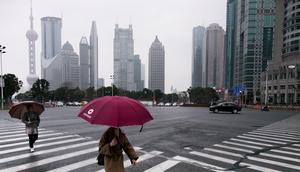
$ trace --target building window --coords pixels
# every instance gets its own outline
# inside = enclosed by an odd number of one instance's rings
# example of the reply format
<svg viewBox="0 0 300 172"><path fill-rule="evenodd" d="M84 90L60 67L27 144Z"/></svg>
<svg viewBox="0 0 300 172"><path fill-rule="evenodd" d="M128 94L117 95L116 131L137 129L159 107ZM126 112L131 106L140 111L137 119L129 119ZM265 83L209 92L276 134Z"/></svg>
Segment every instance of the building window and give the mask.
<svg viewBox="0 0 300 172"><path fill-rule="evenodd" d="M280 85L280 89L285 89L285 85Z"/></svg>

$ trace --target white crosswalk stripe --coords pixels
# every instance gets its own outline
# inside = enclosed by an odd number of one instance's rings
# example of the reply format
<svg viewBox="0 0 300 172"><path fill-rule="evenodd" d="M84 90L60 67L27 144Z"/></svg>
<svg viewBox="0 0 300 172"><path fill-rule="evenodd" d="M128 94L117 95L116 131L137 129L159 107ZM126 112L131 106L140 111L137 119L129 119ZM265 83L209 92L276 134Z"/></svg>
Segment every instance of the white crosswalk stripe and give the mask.
<svg viewBox="0 0 300 172"><path fill-rule="evenodd" d="M1 140L2 139L14 137L23 136L27 136L29 135L25 134L25 132L21 134L9 135L1 136ZM40 131L39 134L49 133L53 133L53 131Z"/></svg>
<svg viewBox="0 0 300 172"><path fill-rule="evenodd" d="M180 164L180 161L172 160L167 160L151 168L144 171L145 172L161 172L165 171L178 164L179 162Z"/></svg>
<svg viewBox="0 0 300 172"><path fill-rule="evenodd" d="M34 147L36 148L40 148L50 146L62 144L69 143L77 141L84 140L84 138L74 138L76 139L71 139L62 141L54 142L44 144L40 144ZM21 147L13 149L3 150L5 151L0 151L0 155L9 153L21 151L26 150L28 150L28 146L24 147Z"/></svg>
<svg viewBox="0 0 300 172"><path fill-rule="evenodd" d="M162 154L162 152L158 151L153 151L148 154L143 155L139 157L138 161L141 162L154 157L157 155ZM125 162L124 160L124 168L126 168L130 166L131 165L131 161L130 160L126 160ZM105 170L103 169L98 171L96 172L105 172Z"/></svg>
<svg viewBox="0 0 300 172"><path fill-rule="evenodd" d="M73 137L75 137L75 135L64 135L66 136L52 137L44 139L39 139L35 142L37 143L41 143L43 142L56 140L63 139L67 139ZM26 142L18 142L16 143L12 143L4 144L0 145L0 149L5 148L17 146L22 145L26 145L24 144L28 145L28 143Z"/></svg>
<svg viewBox="0 0 300 172"><path fill-rule="evenodd" d="M298 139L298 140L300 139L299 136L297 136L289 134L282 134L274 132L257 131L256 131L251 131L253 132L247 132L253 134L265 135L278 137L283 138Z"/></svg>
<svg viewBox="0 0 300 172"><path fill-rule="evenodd" d="M0 132L0 136L2 137L4 135L12 134L21 133L25 133L25 130L20 131L18 130L16 131L4 132ZM42 131L46 129L44 129L39 129L39 131Z"/></svg>
<svg viewBox="0 0 300 172"><path fill-rule="evenodd" d="M48 164L52 162L53 162L70 158L85 154L97 151L97 148L88 148L90 149L86 149L70 153L66 154L65 153L62 157L61 155L48 158L37 161L36 161L33 163L28 163L13 167L1 170L0 171L1 172L6 172L8 171L13 172L27 169L43 165Z"/></svg>
<svg viewBox="0 0 300 172"><path fill-rule="evenodd" d="M300 138L296 135L296 131L290 131L287 129L276 128L272 129L268 128L261 128L237 136L221 143L212 145L201 150L188 150L184 156L180 155L173 155L169 157L162 151L155 150L145 151L140 147L133 147L141 154L138 160L137 166L131 170L150 172L161 172L175 169L181 163L212 171L235 171L236 166L234 164L238 163L240 168L245 168L259 171L278 172L287 169L284 171L300 170L300 144L298 144ZM10 125L7 121L4 126L0 124L0 168L0 172L29 171L33 168L38 167L46 167L48 164L61 161L67 161L67 163L59 163L52 168L44 168L51 172L67 172L83 168L82 172L87 167L92 167L92 169L98 169L97 172L104 172L103 167L97 166L95 154L98 152L98 141L85 138L75 134L71 134L49 130L42 128L39 131L39 138L35 145L36 150L33 154L28 152L28 137L25 133L25 129L23 125ZM131 161L125 158L124 163L124 168L131 168ZM143 169L142 163L147 164L147 169ZM33 157L41 157L33 160L29 160ZM159 162L154 160L158 158ZM93 157L89 156L94 153ZM5 166L6 163L10 165ZM12 164L17 163L15 166Z"/></svg>
<svg viewBox="0 0 300 172"><path fill-rule="evenodd" d="M284 139L273 137L262 136L251 134L244 134L242 135L252 137L266 139L279 141L290 142L299 142L296 140L292 140Z"/></svg>

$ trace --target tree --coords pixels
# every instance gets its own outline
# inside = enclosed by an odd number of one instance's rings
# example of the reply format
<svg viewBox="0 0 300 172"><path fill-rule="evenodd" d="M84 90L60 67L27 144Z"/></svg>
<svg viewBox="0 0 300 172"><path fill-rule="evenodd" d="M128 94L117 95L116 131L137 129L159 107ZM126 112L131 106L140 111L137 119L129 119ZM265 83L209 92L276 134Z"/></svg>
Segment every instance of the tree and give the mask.
<svg viewBox="0 0 300 172"><path fill-rule="evenodd" d="M32 95L37 101L43 102L47 99L48 99L49 83L47 80L43 79L38 79L33 85L31 89Z"/></svg>
<svg viewBox="0 0 300 172"><path fill-rule="evenodd" d="M23 82L17 78L14 74L5 74L3 77L5 85L4 85L3 89L3 93L4 99L10 101L13 94L17 93L19 91L23 84Z"/></svg>
<svg viewBox="0 0 300 172"><path fill-rule="evenodd" d="M89 101L95 98L96 96L96 92L94 88L95 87L90 87L86 89L85 92L85 98Z"/></svg>
<svg viewBox="0 0 300 172"><path fill-rule="evenodd" d="M18 96L17 94L15 98L20 101L25 101L33 99L32 98L31 92L29 91L24 92L26 93L19 93Z"/></svg>
<svg viewBox="0 0 300 172"><path fill-rule="evenodd" d="M219 99L218 95L215 90L211 88L206 88L197 87L193 88L190 88L186 91L189 93L190 101L196 104L204 104L208 105L209 103L209 102L218 100Z"/></svg>
<svg viewBox="0 0 300 172"><path fill-rule="evenodd" d="M162 97L163 98L164 97L164 93L159 89L155 89L157 90L154 90L154 95L153 95L155 99L155 101L160 101Z"/></svg>

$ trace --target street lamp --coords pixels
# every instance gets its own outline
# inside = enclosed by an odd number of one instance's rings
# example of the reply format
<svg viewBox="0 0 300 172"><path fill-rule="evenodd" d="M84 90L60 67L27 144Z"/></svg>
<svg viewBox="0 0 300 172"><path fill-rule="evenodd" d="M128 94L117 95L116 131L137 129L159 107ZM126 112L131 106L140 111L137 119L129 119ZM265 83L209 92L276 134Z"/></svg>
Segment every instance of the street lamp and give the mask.
<svg viewBox="0 0 300 172"><path fill-rule="evenodd" d="M3 93L4 81L3 77L2 64L2 54L7 52L5 51L4 51L6 47L1 45L0 46L0 56L1 70L1 82L0 80L1 84L0 82L1 90L1 109L3 110L4 109L3 106Z"/></svg>
<svg viewBox="0 0 300 172"><path fill-rule="evenodd" d="M112 97L113 95L113 85L114 75L110 75L110 79L112 80L111 84L112 90Z"/></svg>
<svg viewBox="0 0 300 172"><path fill-rule="evenodd" d="M288 67L291 71L292 69L290 77L293 78L293 71L296 67L297 66L290 64L292 65L288 65ZM293 95L292 104L294 104L294 100L295 94L294 96L295 92L295 88L293 83Z"/></svg>

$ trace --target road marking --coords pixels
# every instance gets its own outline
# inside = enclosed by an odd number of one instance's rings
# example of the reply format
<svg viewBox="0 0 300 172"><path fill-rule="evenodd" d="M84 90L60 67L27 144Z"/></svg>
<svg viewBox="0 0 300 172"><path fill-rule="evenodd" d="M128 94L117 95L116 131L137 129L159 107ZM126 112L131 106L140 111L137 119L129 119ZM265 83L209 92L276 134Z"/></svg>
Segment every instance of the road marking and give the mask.
<svg viewBox="0 0 300 172"><path fill-rule="evenodd" d="M180 161L174 160L167 160L151 168L144 171L145 172L161 172L165 171L174 166L178 164L179 162L180 164Z"/></svg>
<svg viewBox="0 0 300 172"><path fill-rule="evenodd" d="M26 135L25 132L21 134L9 135L1 136L1 139L15 137L23 136L27 136L28 137L27 133ZM39 131L39 135L41 133L52 133L55 131Z"/></svg>
<svg viewBox="0 0 300 172"><path fill-rule="evenodd" d="M61 141L48 143L37 145L36 144L35 148L40 148L50 146L62 144L67 143L78 141L82 140L86 140L83 138L76 138L74 139L65 140ZM21 147L13 149L3 150L5 151L0 151L0 155L9 153L21 151L26 150L28 150L28 146L24 147Z"/></svg>
<svg viewBox="0 0 300 172"><path fill-rule="evenodd" d="M137 159L137 163L141 162L154 157L158 155L163 153L164 152L156 151L152 151L152 152L144 154L145 155L140 156L138 160ZM130 160L126 160L125 162L124 160L124 168L126 168L130 166L131 165L131 161ZM103 170L96 171L99 172L105 172L105 169L101 169Z"/></svg>
<svg viewBox="0 0 300 172"><path fill-rule="evenodd" d="M299 142L295 140L293 140L283 139L271 137L262 136L250 134L242 134L245 136L253 137L257 138L261 138L266 139L279 141L290 142Z"/></svg>
<svg viewBox="0 0 300 172"><path fill-rule="evenodd" d="M270 150L270 151L279 153L292 155L299 156L300 156L300 153L288 152L289 151L275 150Z"/></svg>
<svg viewBox="0 0 300 172"><path fill-rule="evenodd" d="M60 139L64 139L72 137L75 137L75 135L65 135L67 136L54 137L43 139L39 139L35 142L37 143L41 143L42 142L56 140ZM0 145L0 148L4 148L16 146L22 145L26 145L24 144L28 145L28 142L18 142L16 143L11 143Z"/></svg>
<svg viewBox="0 0 300 172"><path fill-rule="evenodd" d="M260 139L247 136L237 136L238 138L242 138L247 139L259 141L272 143L279 144L286 144L287 142L272 141L270 140Z"/></svg>
<svg viewBox="0 0 300 172"><path fill-rule="evenodd" d="M265 131L276 132L284 134L291 134L300 135L300 133L296 132L294 132L287 130L282 131L284 130L275 130L261 129L256 129L260 131Z"/></svg>
<svg viewBox="0 0 300 172"><path fill-rule="evenodd" d="M74 157L86 154L97 151L97 148L88 148L90 149L86 149L70 153L62 155L60 155L44 159L36 161L29 163L24 164L9 168L1 170L0 171L1 172L5 172L9 171L10 172L14 172L23 170L39 166L47 164L58 161Z"/></svg>
<svg viewBox="0 0 300 172"><path fill-rule="evenodd" d="M273 172L282 172L280 171L264 167L258 166L252 164L246 163L240 163L240 166L248 166L246 167L257 171Z"/></svg>
<svg viewBox="0 0 300 172"><path fill-rule="evenodd" d="M22 130L25 131L25 127L20 127L18 128L12 128L4 129L0 129L0 132L4 132L13 131L18 131Z"/></svg>
<svg viewBox="0 0 300 172"><path fill-rule="evenodd" d="M17 131L3 132L1 133L0 131L0 136L5 135L19 133L25 133L25 129L23 130ZM44 129L39 129L39 131L42 131L46 129Z"/></svg>
<svg viewBox="0 0 300 172"><path fill-rule="evenodd" d="M299 151L300 153L300 149L289 147L283 147L281 148L291 150L295 151Z"/></svg>
<svg viewBox="0 0 300 172"><path fill-rule="evenodd" d="M96 164L97 160L96 162L96 157L92 158L85 160L75 163L71 164L61 167L48 171L46 172L60 172L62 171L67 172L80 168L84 167L89 165ZM139 150L143 148L138 147L134 147L135 150Z"/></svg>
<svg viewBox="0 0 300 172"><path fill-rule="evenodd" d="M221 157L208 154L194 151L190 152L190 154L191 154L207 158L223 162L227 163L232 164L236 163L237 161L234 160Z"/></svg>
<svg viewBox="0 0 300 172"><path fill-rule="evenodd" d="M257 132L264 133L273 134L285 136L289 136L294 137L296 136L299 137L295 134L291 134L286 132L284 133L277 131L273 131L259 130L255 130L251 132Z"/></svg>
<svg viewBox="0 0 300 172"><path fill-rule="evenodd" d="M209 164L203 162L188 158L180 156L176 156L172 159L177 160L188 163L189 164L195 164L200 166L205 169L208 169L214 171L225 171L226 169L224 168Z"/></svg>
<svg viewBox="0 0 300 172"><path fill-rule="evenodd" d="M33 156L45 154L50 153L61 151L69 149L75 148L92 144L96 144L99 142L97 141L91 141L87 142L83 142L83 143L69 145L51 149L43 150L37 152L31 153L27 153L10 157L0 159L0 164L20 159L27 158Z"/></svg>
<svg viewBox="0 0 300 172"><path fill-rule="evenodd" d="M300 131L299 130L295 130L290 128L285 128L271 127L267 126L262 129L275 130L284 131L288 131L300 133Z"/></svg>
<svg viewBox="0 0 300 172"><path fill-rule="evenodd" d="M254 152L250 150L244 149L233 147L228 146L219 144L214 144L216 145L212 145L214 146L223 148L228 149L239 151L244 152L250 153L254 153Z"/></svg>
<svg viewBox="0 0 300 172"><path fill-rule="evenodd" d="M0 127L0 131L10 130L15 129L25 129L25 128L24 124L23 126L18 126L4 127Z"/></svg>
<svg viewBox="0 0 300 172"><path fill-rule="evenodd" d="M79 168L94 164L96 164L97 160L96 161L96 157L93 158L85 160L79 162L64 166L64 167L57 168L52 170L46 171L49 172L67 172L78 169Z"/></svg>
<svg viewBox="0 0 300 172"><path fill-rule="evenodd" d="M260 153L260 155L274 158L281 159L289 161L299 162L298 163L300 162L300 159L297 159L283 156L277 155L266 153Z"/></svg>
<svg viewBox="0 0 300 172"><path fill-rule="evenodd" d="M256 130L256 132L261 132L274 133L284 135L295 136L299 136L299 134L291 132L292 131L287 131L283 132L281 131L267 130Z"/></svg>
<svg viewBox="0 0 300 172"><path fill-rule="evenodd" d="M226 151L218 150L219 149L208 148L204 148L204 150L212 152L220 153L221 154L233 156L241 158L243 157L243 155L230 152Z"/></svg>
<svg viewBox="0 0 300 172"><path fill-rule="evenodd" d="M289 168L293 169L300 170L300 166L298 166L290 164L280 162L276 161L269 160L261 158L254 157L250 157L249 155L248 160L259 161L257 162L262 162L278 166L283 166L281 167Z"/></svg>
<svg viewBox="0 0 300 172"><path fill-rule="evenodd" d="M271 147L275 145L263 143L250 141L245 140L241 139L231 138L230 140L241 142L246 143L257 145Z"/></svg>
<svg viewBox="0 0 300 172"><path fill-rule="evenodd" d="M244 147L256 149L263 149L263 147L253 146L248 145L244 144L237 143L228 141L223 141L223 143L234 145Z"/></svg>
<svg viewBox="0 0 300 172"><path fill-rule="evenodd" d="M15 141L25 140L28 139L28 136L24 137L21 137L12 139L0 140L0 143L8 142ZM57 135L61 135L64 133L51 133L49 134L43 134L39 135L39 138L44 137L52 136Z"/></svg>
<svg viewBox="0 0 300 172"><path fill-rule="evenodd" d="M261 135L266 136L270 136L278 138L292 139L296 140L300 140L300 138L298 137L294 137L281 135L272 133L268 133L256 132L247 132L250 134Z"/></svg>

